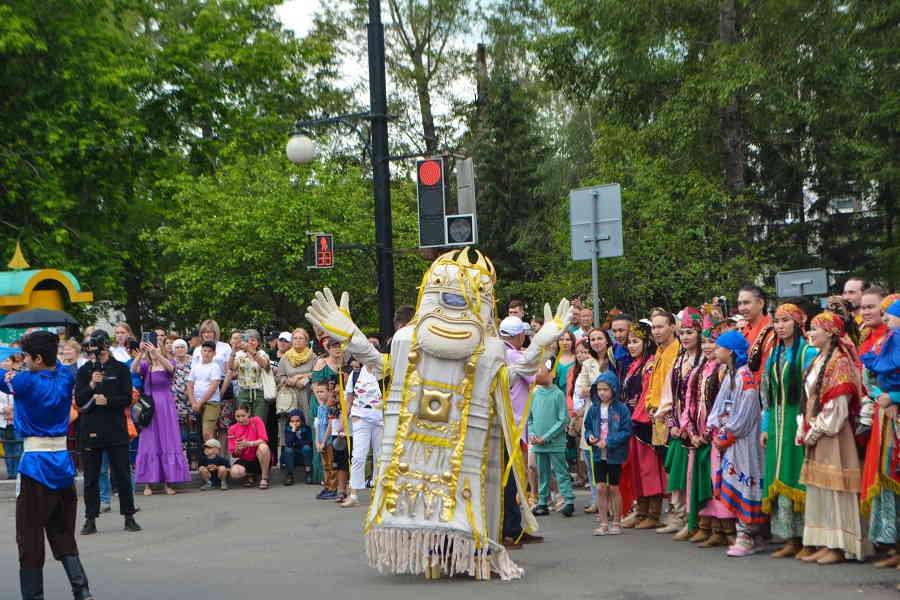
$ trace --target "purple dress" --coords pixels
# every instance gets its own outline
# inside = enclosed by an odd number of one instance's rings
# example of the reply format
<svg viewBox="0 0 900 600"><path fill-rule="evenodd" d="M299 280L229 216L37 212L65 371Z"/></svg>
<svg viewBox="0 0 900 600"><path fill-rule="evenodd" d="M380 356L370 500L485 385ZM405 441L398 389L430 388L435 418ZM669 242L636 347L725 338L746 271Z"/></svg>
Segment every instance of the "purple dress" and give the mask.
<svg viewBox="0 0 900 600"><path fill-rule="evenodd" d="M171 391L172 377L166 370L150 372L148 363L144 360L139 368L145 383L144 393L152 396L155 404L154 416L149 426L140 432L136 464L135 481L141 483L170 483L191 481L191 477L186 458L183 451L175 401Z"/></svg>

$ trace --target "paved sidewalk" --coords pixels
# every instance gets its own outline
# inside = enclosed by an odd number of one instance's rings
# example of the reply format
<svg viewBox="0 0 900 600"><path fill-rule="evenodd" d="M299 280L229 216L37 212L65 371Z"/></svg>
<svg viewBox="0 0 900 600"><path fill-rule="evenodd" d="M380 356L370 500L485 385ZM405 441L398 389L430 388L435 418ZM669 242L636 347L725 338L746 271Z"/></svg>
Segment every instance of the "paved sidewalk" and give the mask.
<svg viewBox="0 0 900 600"><path fill-rule="evenodd" d="M98 520L99 534L77 538L97 600L158 600L165 598L240 600L252 598L364 598L368 600L420 600L509 599L565 599L594 598L624 600L682 599L699 600L733 598L844 600L857 597L868 600L897 599L894 584L900 581L900 571L875 569L869 565L846 564L829 567L802 565L792 560L774 560L765 555L742 559L728 559L722 550L702 550L650 532L629 532L622 536L599 538L590 535L593 519L583 513L567 520L556 514L539 519L548 541L512 553L516 561L527 570L525 579L516 583L478 582L465 578L428 583L421 577L381 575L366 566L360 529L365 509L338 509L334 503L313 499L319 487L300 484L287 488L276 482L268 491L235 487L227 491L191 491L170 497L160 494L136 497L142 511L136 516L144 532L124 533L116 505ZM17 559L14 542L14 501L0 499L0 538L9 540L0 560L0 599L17 599ZM71 598L62 569L52 560L45 570L47 600ZM586 496L582 493L577 503L580 511Z"/></svg>

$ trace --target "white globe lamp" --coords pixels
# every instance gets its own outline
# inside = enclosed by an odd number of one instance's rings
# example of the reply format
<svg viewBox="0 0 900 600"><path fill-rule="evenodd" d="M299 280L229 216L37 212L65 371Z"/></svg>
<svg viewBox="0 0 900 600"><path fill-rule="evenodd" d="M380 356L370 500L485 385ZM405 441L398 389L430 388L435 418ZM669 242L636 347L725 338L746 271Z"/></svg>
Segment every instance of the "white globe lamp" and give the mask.
<svg viewBox="0 0 900 600"><path fill-rule="evenodd" d="M290 138L286 146L286 150L287 158L292 162L296 164L305 164L309 163L315 159L315 147L313 141L307 136L300 134L293 134Z"/></svg>

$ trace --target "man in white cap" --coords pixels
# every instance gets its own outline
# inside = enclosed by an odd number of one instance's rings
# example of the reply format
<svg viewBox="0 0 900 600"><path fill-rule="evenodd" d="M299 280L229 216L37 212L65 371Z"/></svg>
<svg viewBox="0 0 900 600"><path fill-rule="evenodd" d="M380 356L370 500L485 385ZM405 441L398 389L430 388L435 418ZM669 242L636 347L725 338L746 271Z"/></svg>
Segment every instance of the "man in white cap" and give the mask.
<svg viewBox="0 0 900 600"><path fill-rule="evenodd" d="M522 531L521 514L516 497L518 492L514 477L509 477L504 493L503 544L511 549L521 548L521 543L535 543L543 541L543 537L533 535ZM519 317L510 315L502 320L499 327L499 334L505 345L508 364L515 364L524 354L523 347L527 326ZM516 423L521 423L533 376L517 376L513 374L510 378L510 401ZM520 443L525 446L528 434L524 429ZM522 451L527 455L527 449Z"/></svg>
<svg viewBox="0 0 900 600"><path fill-rule="evenodd" d="M277 335L276 342L275 357L270 357L271 365L273 371L277 367L280 360L287 351L291 348L292 342L292 336L291 332L283 331Z"/></svg>

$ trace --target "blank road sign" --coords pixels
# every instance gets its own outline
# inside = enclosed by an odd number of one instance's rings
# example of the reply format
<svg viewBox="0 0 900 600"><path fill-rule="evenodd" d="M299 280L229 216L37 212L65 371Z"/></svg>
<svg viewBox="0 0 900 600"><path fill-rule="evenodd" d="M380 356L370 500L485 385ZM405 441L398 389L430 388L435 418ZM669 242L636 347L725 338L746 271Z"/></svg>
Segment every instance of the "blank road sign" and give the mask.
<svg viewBox="0 0 900 600"><path fill-rule="evenodd" d="M775 280L777 296L781 298L794 296L823 295L828 293L828 274L826 269L818 268L777 272Z"/></svg>
<svg viewBox="0 0 900 600"><path fill-rule="evenodd" d="M596 250L598 258L608 258L622 256L624 252L623 243L621 193L620 184L610 184L587 188L570 190L570 241L573 260L590 260L594 251L594 236L596 231Z"/></svg>

